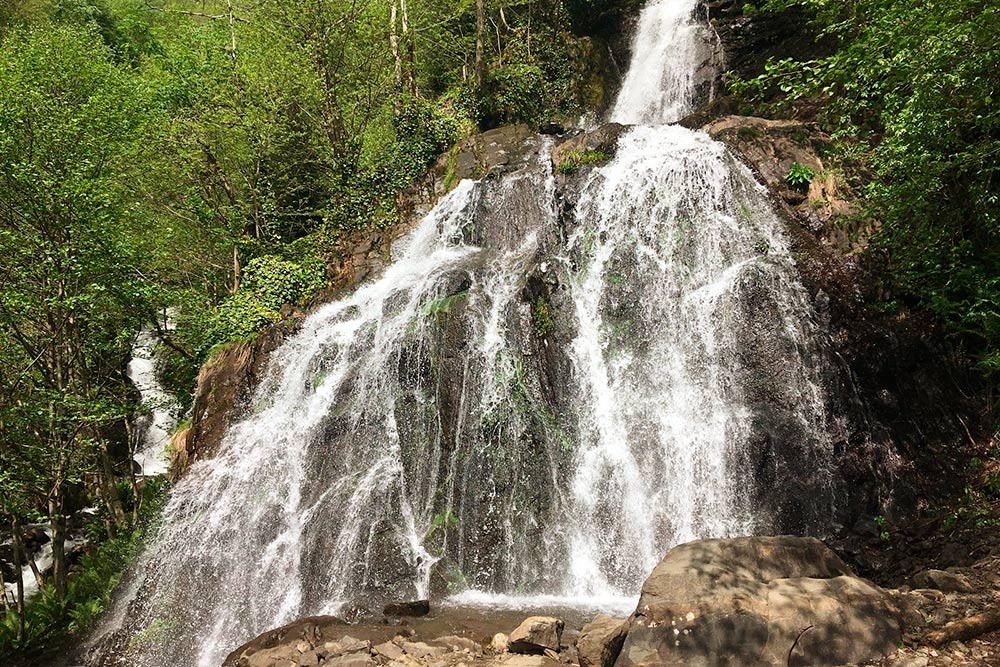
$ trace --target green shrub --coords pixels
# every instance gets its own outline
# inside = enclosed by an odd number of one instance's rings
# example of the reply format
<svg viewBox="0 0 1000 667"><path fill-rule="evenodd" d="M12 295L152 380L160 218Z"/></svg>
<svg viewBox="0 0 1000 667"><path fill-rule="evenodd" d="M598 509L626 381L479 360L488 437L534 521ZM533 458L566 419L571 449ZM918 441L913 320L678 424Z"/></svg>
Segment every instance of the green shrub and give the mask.
<svg viewBox="0 0 1000 667"><path fill-rule="evenodd" d="M785 178L786 183L792 187L798 187L809 184L815 176L815 172L810 168L795 161L791 166Z"/></svg>
<svg viewBox="0 0 1000 667"><path fill-rule="evenodd" d="M251 260L244 268L241 289L251 293L268 309L277 310L284 304L297 304L325 284L325 269L321 261L314 257L310 257L301 262L289 261L274 255L265 255Z"/></svg>
<svg viewBox="0 0 1000 667"><path fill-rule="evenodd" d="M589 149L577 149L566 154L561 163L556 167L556 172L563 175L571 175L576 173L582 166L596 164L605 164L610 158L610 156L600 151Z"/></svg>
<svg viewBox="0 0 1000 667"><path fill-rule="evenodd" d="M506 124L522 122L535 123L541 120L545 110L547 97L546 80L542 71L538 66L524 63L514 63L502 67L493 73L484 105L489 111L488 124Z"/></svg>

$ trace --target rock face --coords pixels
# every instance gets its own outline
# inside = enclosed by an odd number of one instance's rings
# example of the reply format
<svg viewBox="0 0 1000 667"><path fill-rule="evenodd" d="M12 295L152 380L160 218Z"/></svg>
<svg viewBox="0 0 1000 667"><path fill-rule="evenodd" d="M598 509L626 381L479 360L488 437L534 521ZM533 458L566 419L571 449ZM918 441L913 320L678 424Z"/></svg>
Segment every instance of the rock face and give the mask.
<svg viewBox="0 0 1000 667"><path fill-rule="evenodd" d="M895 608L885 591L854 575L836 555L815 538L761 537L691 542L672 549L643 584L641 598L615 667L822 667L856 663L882 657L894 651L900 639L900 625Z"/></svg>
<svg viewBox="0 0 1000 667"><path fill-rule="evenodd" d="M513 653L528 654L541 654L548 650L559 651L564 624L562 620L552 617L536 616L525 619L509 636L509 651Z"/></svg>

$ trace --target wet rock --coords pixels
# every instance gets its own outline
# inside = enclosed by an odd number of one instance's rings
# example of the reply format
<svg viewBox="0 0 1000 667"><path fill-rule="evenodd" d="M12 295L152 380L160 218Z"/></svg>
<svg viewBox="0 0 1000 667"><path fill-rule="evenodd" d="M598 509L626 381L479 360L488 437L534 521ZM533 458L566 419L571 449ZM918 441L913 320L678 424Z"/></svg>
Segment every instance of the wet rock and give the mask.
<svg viewBox="0 0 1000 667"><path fill-rule="evenodd" d="M562 633L564 626L563 620L552 617L535 616L526 619L510 634L509 652L523 654L542 654L547 649L558 651L560 647Z"/></svg>
<svg viewBox="0 0 1000 667"><path fill-rule="evenodd" d="M608 123L592 131L576 136L560 144L552 153L552 165L557 169L562 165L573 155L582 152L594 152L602 154L609 158L613 157L617 149L618 140L630 129L626 126L616 123Z"/></svg>
<svg viewBox="0 0 1000 667"><path fill-rule="evenodd" d="M761 537L724 540L703 540L682 545L670 551L644 583L641 597L616 667L670 667L739 665L743 667L785 667L789 665L835 666L878 659L895 651L901 636L896 611L885 591L854 575L835 554L815 538Z"/></svg>
<svg viewBox="0 0 1000 667"><path fill-rule="evenodd" d="M579 638L576 643L580 667L610 667L618 657L627 634L628 622L605 615L600 615L583 627Z"/></svg>
<svg viewBox="0 0 1000 667"><path fill-rule="evenodd" d="M971 593L976 592L968 578L961 574L941 570L929 569L918 573L912 577L913 586L920 589L933 589L945 592L964 593Z"/></svg>
<svg viewBox="0 0 1000 667"><path fill-rule="evenodd" d="M389 616L409 616L416 617L426 615L430 613L430 604L428 600L419 600L415 601L401 601L390 603L383 608L384 615Z"/></svg>

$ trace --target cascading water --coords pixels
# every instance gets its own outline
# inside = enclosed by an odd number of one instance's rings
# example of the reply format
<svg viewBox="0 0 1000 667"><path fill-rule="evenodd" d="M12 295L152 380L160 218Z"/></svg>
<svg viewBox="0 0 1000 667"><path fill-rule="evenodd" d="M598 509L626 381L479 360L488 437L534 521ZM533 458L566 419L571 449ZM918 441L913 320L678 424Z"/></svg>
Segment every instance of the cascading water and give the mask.
<svg viewBox="0 0 1000 667"><path fill-rule="evenodd" d="M167 473L169 466L169 458L167 450L171 428L176 425L178 407L176 402L166 389L162 386L156 372L155 356L158 340L154 331L147 329L140 333L132 348L132 358L128 366L128 377L140 393L144 405L148 408L149 412L138 421L138 445L134 458L141 475L152 476ZM168 317L164 323L169 328L170 322Z"/></svg>
<svg viewBox="0 0 1000 667"><path fill-rule="evenodd" d="M125 650L133 663L154 667L216 666L230 649L258 633L296 618L390 597L463 595L465 602L539 593L549 600L594 600L597 606L634 595L656 561L673 544L700 537L821 528L830 511L832 466L820 374L822 351L780 222L748 170L708 136L667 124L689 112L701 50L693 0L658 0L643 10L634 46L635 56L612 119L641 125L624 134L612 162L576 177L572 197L551 170L550 139L532 140L533 157L517 173L459 184L394 250L395 261L380 278L312 314L271 359L268 375L212 460L197 462L173 490L161 528L131 573L93 650L94 662Z"/></svg>

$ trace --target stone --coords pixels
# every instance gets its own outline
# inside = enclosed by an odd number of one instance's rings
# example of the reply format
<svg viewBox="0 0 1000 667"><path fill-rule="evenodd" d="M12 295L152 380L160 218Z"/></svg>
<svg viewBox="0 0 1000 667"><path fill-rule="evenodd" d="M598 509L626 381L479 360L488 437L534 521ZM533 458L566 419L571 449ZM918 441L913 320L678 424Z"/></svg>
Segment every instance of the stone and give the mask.
<svg viewBox="0 0 1000 667"><path fill-rule="evenodd" d="M283 667L293 667L297 665L297 661L301 654L294 645L284 645L268 649L261 650L254 653L243 659L240 664L249 667L276 667L280 665Z"/></svg>
<svg viewBox="0 0 1000 667"><path fill-rule="evenodd" d="M369 653L371 646L370 641L357 639L348 635L346 635L339 640L325 643L320 647L319 652L323 657L329 657L357 653Z"/></svg>
<svg viewBox="0 0 1000 667"><path fill-rule="evenodd" d="M311 650L313 646L320 645L332 635L338 632L343 632L346 625L341 619L331 616L316 616L303 618L281 627L264 633L237 648L228 655L223 663L223 667L251 666L250 659L260 652L279 649L282 651L289 650L287 657L294 667L300 655ZM262 656L260 666L255 663L252 667L268 667L267 656ZM304 651L300 651L296 648L300 643L305 645ZM275 659L284 658L284 653L275 654Z"/></svg>
<svg viewBox="0 0 1000 667"><path fill-rule="evenodd" d="M300 667L317 667L321 659L319 655L316 651L308 651L299 656L297 663Z"/></svg>
<svg viewBox="0 0 1000 667"><path fill-rule="evenodd" d="M430 605L428 600L419 600L415 601L399 601L388 604L383 609L384 616L406 616L417 617L426 615L430 613Z"/></svg>
<svg viewBox="0 0 1000 667"><path fill-rule="evenodd" d="M582 628L580 636L576 642L580 667L611 667L617 659L625 640L628 629L628 622L605 615L600 615Z"/></svg>
<svg viewBox="0 0 1000 667"><path fill-rule="evenodd" d="M545 655L512 654L508 654L503 657L499 663L500 667L557 667L560 663Z"/></svg>
<svg viewBox="0 0 1000 667"><path fill-rule="evenodd" d="M372 650L375 654L383 657L389 660L397 660L401 658L405 655L404 651L397 645L390 641L388 641L374 646Z"/></svg>
<svg viewBox="0 0 1000 667"><path fill-rule="evenodd" d="M493 652L499 654L508 652L510 643L508 635L501 633L496 633L492 638L489 647Z"/></svg>
<svg viewBox="0 0 1000 667"><path fill-rule="evenodd" d="M512 653L527 654L542 654L547 648L557 652L560 647L562 633L564 626L563 621L554 617L534 616L526 619L510 634L508 650Z"/></svg>
<svg viewBox="0 0 1000 667"><path fill-rule="evenodd" d="M888 593L853 574L834 552L814 538L786 537L755 537L724 540L702 540L674 547L644 582L637 611L633 616L616 667L800 667L830 667L876 660L894 652L901 638L900 621Z"/></svg>
<svg viewBox="0 0 1000 667"><path fill-rule="evenodd" d="M478 655L483 652L482 647L479 643L469 638L453 635L449 635L434 639L432 643L446 647L453 651L467 651L474 655Z"/></svg>
<svg viewBox="0 0 1000 667"><path fill-rule="evenodd" d="M358 652L340 655L329 658L321 663L320 667L373 667L377 664L370 654Z"/></svg>
<svg viewBox="0 0 1000 667"><path fill-rule="evenodd" d="M907 656L899 658L891 663L891 667L927 667L929 660L928 656L920 655L915 656Z"/></svg>
<svg viewBox="0 0 1000 667"><path fill-rule="evenodd" d="M929 569L918 573L911 578L915 587L921 589L935 589L943 592L966 593L972 593L976 591L967 577L961 574L935 569Z"/></svg>
<svg viewBox="0 0 1000 667"><path fill-rule="evenodd" d="M404 641L400 644L405 653L416 658L421 659L435 658L444 654L448 651L441 647L432 646L423 642L414 642Z"/></svg>

